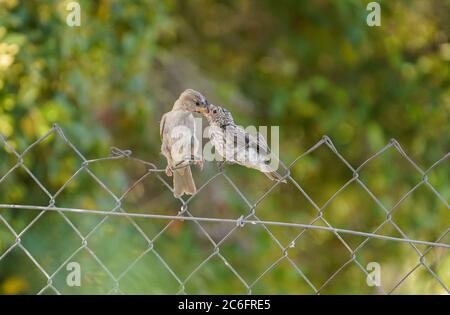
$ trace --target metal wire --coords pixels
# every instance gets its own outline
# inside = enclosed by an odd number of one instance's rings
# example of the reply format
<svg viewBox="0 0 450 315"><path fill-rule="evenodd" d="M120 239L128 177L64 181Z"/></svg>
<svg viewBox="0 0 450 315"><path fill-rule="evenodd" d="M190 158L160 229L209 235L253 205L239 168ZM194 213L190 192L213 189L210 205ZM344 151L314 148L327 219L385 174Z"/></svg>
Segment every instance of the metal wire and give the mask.
<svg viewBox="0 0 450 315"><path fill-rule="evenodd" d="M48 281L38 294L44 293L47 289L62 294L53 284L53 280L58 272L76 255L82 250L86 251L108 275L114 284L109 293L123 293L120 288L120 280L148 253L153 253L179 285L177 294L187 294L186 285L195 274L211 259L218 257L243 285L249 294L257 283L280 264L286 260L317 295L350 264L354 264L361 270L362 276L366 277L368 273L357 257L357 253L365 246L370 239L379 239L388 242L408 243L418 256L418 263L387 292L380 286L380 293L389 294L394 293L400 285L422 265L442 288L449 294L448 286L425 261L425 256L434 248L449 249L450 245L442 241L450 231L449 226L435 242L413 239L408 237L392 218L393 212L416 190L422 186L428 187L440 202L449 210L449 204L428 180L428 175L431 171L450 157L450 153L446 154L426 170L421 169L405 152L394 138L384 147L355 168L341 155L329 137L325 136L317 143L287 166L280 160L280 163L285 172L283 177L299 190L317 212L317 216L308 224L261 220L257 215L257 207L280 183L276 182L252 204L242 191L223 169L207 180L194 195L186 199L178 198L182 208L177 215L164 215L132 212L124 210L122 204L125 198L135 187L149 176L155 176L165 187L173 192L171 185L159 174L166 172L152 163L134 157L131 151L112 148L110 156L88 160L66 136L61 128L55 124L48 132L25 149L22 153L18 153L0 133L0 141L10 153L17 157L17 163L8 170L0 179L0 185L17 169L22 168L48 197L48 206L17 204L2 204L0 199L0 219L16 240L0 257L0 263L16 248L21 249ZM22 236L47 212L57 212L74 231L81 241L81 245L52 273L48 273L22 242ZM315 286L289 254L288 249L301 239L306 230L317 230L333 233L349 253L349 259L342 265L319 287ZM280 257L273 262L253 281L246 280L221 252L220 248L236 230L247 225L260 225L280 250ZM307 193L304 189L291 175L291 170L296 163L322 146L327 147L354 175L320 207ZM394 206L389 208L372 192L359 176L361 170L371 161L390 149L394 149L422 176L422 180L404 194ZM120 217L129 222L148 243L148 247L116 277L89 245L89 239L110 217ZM205 259L182 280L157 251L154 244L174 222L179 220L192 221L213 247L211 254ZM54 134L58 135L82 162L80 167L60 188L56 193L52 194L24 163L24 157L36 146ZM358 184L385 214L385 220L372 231L358 231L333 227L325 218L323 214L330 203L347 187L353 183ZM192 215L189 209L189 203L207 186L219 176L224 178L237 193L248 208L248 213L237 218L223 218L201 217ZM87 173L109 195L115 200L115 207L111 210L100 209L92 210L56 206L56 200L72 181L83 172ZM114 194L110 187L99 178L88 166L110 160L122 160L122 158L143 165L148 171L120 196ZM1 212L6 209L11 209L15 211L39 211L38 215L24 228L18 234ZM102 220L97 224L84 236L67 216L68 213L102 216ZM202 224L206 222L234 223L234 227L218 242L213 239ZM149 220L164 220L168 222L163 229L152 238L148 237L136 222L137 218ZM300 230L288 245L283 245L270 229L271 226L276 226L296 228ZM354 249L343 239L342 234L364 237L363 241ZM379 234L379 230L389 225L402 237ZM428 246L425 250L419 250L418 245Z"/></svg>

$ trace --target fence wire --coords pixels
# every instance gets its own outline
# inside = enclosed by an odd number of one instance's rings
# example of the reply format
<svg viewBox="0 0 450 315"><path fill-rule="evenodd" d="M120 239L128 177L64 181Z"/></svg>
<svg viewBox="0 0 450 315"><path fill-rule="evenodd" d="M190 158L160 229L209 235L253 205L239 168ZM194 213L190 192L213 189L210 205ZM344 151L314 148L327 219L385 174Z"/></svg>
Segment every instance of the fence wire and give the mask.
<svg viewBox="0 0 450 315"><path fill-rule="evenodd" d="M427 186L440 202L450 211L449 204L428 180L429 173L449 158L450 152L446 154L427 169L422 169L405 152L394 138L384 147L372 155L357 167L353 167L339 152L329 137L325 136L313 146L288 165L281 164L284 169L283 178L296 187L316 211L316 217L308 224L261 220L257 213L258 206L281 182L275 182L253 204L222 167L202 185L195 194L186 198L178 198L181 206L177 215L165 215L124 211L123 201L136 186L150 176L155 176L165 188L173 192L171 185L160 174L165 172L164 168L159 168L154 164L134 157L131 151L112 148L110 156L88 160L66 136L61 128L55 124L46 134L30 145L21 154L8 143L7 138L0 134L0 141L8 152L17 157L17 163L0 178L0 185L14 172L21 167L48 197L48 206L17 204L3 204L0 199L0 220L14 237L16 241L0 255L0 265L14 249L20 249L48 281L37 294L44 294L48 289L57 294L62 294L54 285L54 278L80 251L86 251L107 274L114 284L107 294L121 293L121 281L146 254L153 253L178 284L177 294L187 294L186 285L204 265L214 258L219 258L223 263L245 287L248 294L252 294L252 290L259 281L283 262L287 262L309 286L315 294L319 294L350 264L356 265L364 279L370 274L356 256L370 239L379 239L389 242L407 243L417 253L417 264L412 268L389 290L379 287L379 293L386 294L394 293L419 267L423 267L449 295L449 285L437 275L425 260L425 256L434 248L442 248L447 256L450 244L443 242L450 230L450 226L433 242L409 238L394 220L392 214L410 195L420 187ZM47 271L22 242L22 238L43 215L49 212L57 212L78 236L81 242L79 247L72 253L52 272ZM348 258L321 286L316 286L289 254L289 248L294 246L307 230L321 230L333 233L348 252ZM290 171L298 161L304 158L322 146L327 147L354 175L328 199L322 206L318 205L292 176ZM422 178L420 182L406 192L394 206L388 207L367 186L360 177L360 173L368 163L390 149L398 151L405 162L409 163ZM269 264L265 270L255 279L251 280L245 278L221 252L221 247L237 229L243 228L247 225L260 225L279 249L279 258ZM148 247L117 276L112 272L89 245L89 239L111 217L120 217L128 221L147 242ZM159 253L154 245L175 221L193 222L213 247L212 252L184 278L178 275L170 265ZM81 166L53 195L24 163L24 157L53 134L59 136L77 157L82 160ZM385 214L385 218L381 224L372 231L359 231L334 227L324 216L325 209L344 189L353 183L358 184ZM194 216L189 209L190 202L219 176L223 177L236 192L248 209L248 213L237 218L219 218ZM114 200L116 204L112 210L99 209L93 210L57 206L57 197L83 172L87 173ZM144 166L147 171L121 195L115 194L106 182L101 180L88 166L110 160L122 160L125 159ZM6 209L17 211L39 211L35 218L18 233L2 213ZM69 213L90 216L101 216L102 220L84 235L68 217ZM206 222L234 223L234 227L219 241L215 241L202 224ZM135 220L140 219L169 221L153 238L148 237ZM296 228L300 230L288 245L283 245L271 230L272 226ZM343 237L346 234L363 237L363 240L354 250ZM389 224L402 237L395 237L378 233ZM422 251L418 245L427 246Z"/></svg>

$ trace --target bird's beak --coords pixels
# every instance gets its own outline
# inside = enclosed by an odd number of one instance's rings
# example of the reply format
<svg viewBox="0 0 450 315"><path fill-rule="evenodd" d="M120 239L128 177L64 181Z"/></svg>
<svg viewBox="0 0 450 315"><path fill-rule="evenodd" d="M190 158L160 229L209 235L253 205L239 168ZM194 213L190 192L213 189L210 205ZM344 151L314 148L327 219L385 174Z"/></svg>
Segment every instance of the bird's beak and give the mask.
<svg viewBox="0 0 450 315"><path fill-rule="evenodd" d="M203 102L201 107L198 108L198 112L200 113L207 114L209 113L209 105L207 101Z"/></svg>
<svg viewBox="0 0 450 315"><path fill-rule="evenodd" d="M209 112L209 111L208 107L199 107L197 111L200 113L204 114L208 114Z"/></svg>

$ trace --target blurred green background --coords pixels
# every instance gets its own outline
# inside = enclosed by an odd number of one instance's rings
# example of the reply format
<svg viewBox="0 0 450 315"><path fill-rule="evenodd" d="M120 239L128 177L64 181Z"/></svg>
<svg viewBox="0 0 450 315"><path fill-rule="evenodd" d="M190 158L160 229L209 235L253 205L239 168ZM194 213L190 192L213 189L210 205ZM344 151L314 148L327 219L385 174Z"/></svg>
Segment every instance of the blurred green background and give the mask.
<svg viewBox="0 0 450 315"><path fill-rule="evenodd" d="M134 1L81 1L81 27L66 26L66 1L34 1L0 0L0 132L19 153L49 130L56 121L68 137L88 159L107 156L110 146L133 150L133 155L165 168L165 162L160 154L159 121L185 87L199 90L213 103L228 107L241 125L280 125L280 158L288 164L327 134L347 160L356 167L395 137L412 159L425 170L450 151L450 0L380 1L382 27L367 27L367 1L356 0L278 1L178 1L174 0ZM59 213L44 213L21 237L21 243L52 278L54 287L61 293L108 293L115 284L89 250L118 278L135 259L148 249L147 241L126 218L107 218L93 234L91 230L103 217L68 213L67 218L89 241L71 260L82 264L82 287L67 287L64 261L82 245L81 238ZM119 293L177 293L181 287L174 276L183 281L215 250L213 245L195 222L172 222L154 242L154 247L120 278ZM220 245L220 253L249 285L254 282L252 293L310 294L315 293L286 258L259 278L284 253L263 226L253 225L237 229ZM376 294L382 291L366 285L366 277L355 262L348 263L330 282L326 282L352 255L332 232L306 231L288 251L291 259L321 293ZM38 293L48 281L19 246L7 251L17 241L2 219L19 233L36 218L38 212L0 209L0 294ZM393 219L409 238L434 241L450 227L449 209L423 184L393 211ZM421 181L422 176L392 148L363 167L359 177L389 210L403 195ZM291 175L320 207L353 175L332 152L324 146L294 164ZM26 154L23 161L52 195L81 167L82 160L57 136L53 135ZM384 212L361 187L353 182L324 209L324 218L335 227L372 232L387 218ZM362 268L372 261L380 262L382 287L388 292L419 263L419 256L409 244L370 239L355 255ZM255 209L259 219L309 224L318 214L301 192L291 183L277 186ZM217 177L189 203L189 211L196 216L236 218L250 210L225 177ZM129 212L176 214L181 205L155 176L148 176L127 195L122 207ZM247 289L217 255L192 274L185 286L186 293L247 293ZM108 210L114 209L115 200L84 170L56 198L56 206ZM0 203L48 205L50 199L21 167L0 181ZM143 166L124 159L91 164L90 168L113 193L120 195L147 171ZM260 173L237 166L226 166L226 173L252 204L273 184ZM447 293L426 268L422 264L392 293ZM424 261L446 287L450 288L450 256L447 249L437 248L428 251ZM450 159L438 164L429 175L429 181L446 201L450 201ZM165 220L137 219L136 224L151 240L169 223ZM300 229L268 226L269 231L284 247L290 244ZM16 164L17 158L0 143L0 179ZM235 224L201 224L214 241L219 242ZM217 166L208 162L203 172L193 171L198 188L217 172ZM343 234L345 242L354 249L365 239ZM388 222L377 233L402 237ZM449 234L440 242L450 242ZM50 288L41 293L54 294Z"/></svg>

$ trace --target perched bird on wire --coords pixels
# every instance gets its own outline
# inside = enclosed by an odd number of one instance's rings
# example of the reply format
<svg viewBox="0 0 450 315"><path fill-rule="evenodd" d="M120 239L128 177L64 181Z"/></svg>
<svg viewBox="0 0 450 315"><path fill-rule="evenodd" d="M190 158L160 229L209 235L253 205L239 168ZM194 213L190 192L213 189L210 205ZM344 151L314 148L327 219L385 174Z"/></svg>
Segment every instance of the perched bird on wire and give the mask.
<svg viewBox="0 0 450 315"><path fill-rule="evenodd" d="M216 151L225 161L222 162L235 163L261 171L263 173L272 180L286 183L286 180L278 173L271 164L273 157L263 136L259 133L255 136L247 132L240 126L236 125L230 112L226 109L222 107L210 104L207 110L202 112L205 116L210 124L209 131L209 138Z"/></svg>
<svg viewBox="0 0 450 315"><path fill-rule="evenodd" d="M160 124L160 136L162 141L161 152L167 160L166 174L173 177L174 197L179 197L185 194L191 195L196 193L196 187L191 173L190 164L193 163L199 165L202 169L203 163L203 159L201 155L201 150L197 150L199 141L196 136L200 127L192 114L194 112L200 113L205 111L208 105L207 101L203 95L197 91L190 89L186 89L179 97L174 104L172 110L163 115Z"/></svg>

